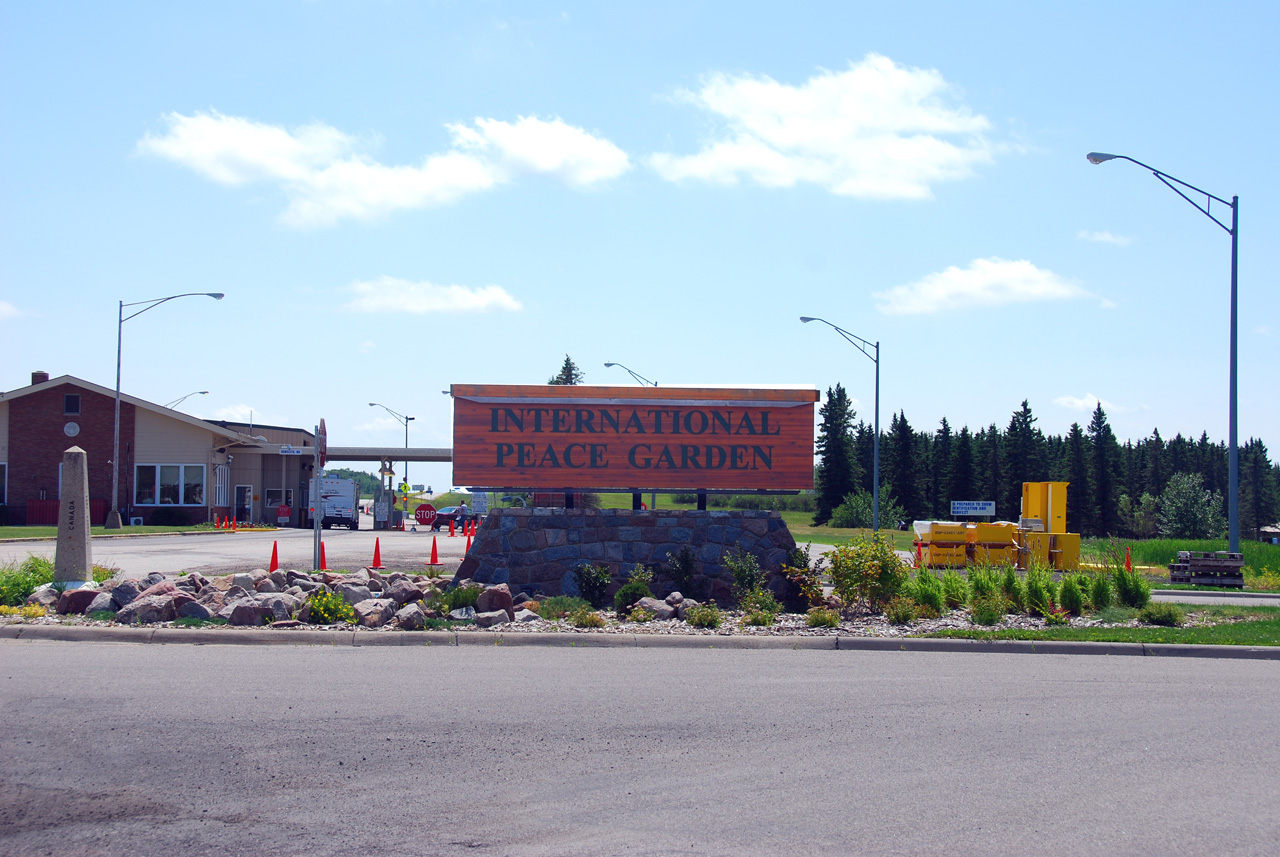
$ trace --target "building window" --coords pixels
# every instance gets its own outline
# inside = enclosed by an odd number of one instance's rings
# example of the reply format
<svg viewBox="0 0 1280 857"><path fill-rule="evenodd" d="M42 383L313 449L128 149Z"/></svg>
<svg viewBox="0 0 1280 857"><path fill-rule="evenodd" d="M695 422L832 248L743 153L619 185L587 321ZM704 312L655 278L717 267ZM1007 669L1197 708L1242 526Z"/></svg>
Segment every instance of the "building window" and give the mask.
<svg viewBox="0 0 1280 857"><path fill-rule="evenodd" d="M64 415L79 415L81 412L81 396L78 394L64 394Z"/></svg>
<svg viewBox="0 0 1280 857"><path fill-rule="evenodd" d="M267 489L265 492L265 503L266 507L270 508L282 505L282 493L281 489ZM283 505L290 507L293 506L294 489L285 489L283 493Z"/></svg>
<svg viewBox="0 0 1280 857"><path fill-rule="evenodd" d="M196 506L204 504L205 469L203 465L152 464L140 465L135 467L135 505L179 505Z"/></svg>

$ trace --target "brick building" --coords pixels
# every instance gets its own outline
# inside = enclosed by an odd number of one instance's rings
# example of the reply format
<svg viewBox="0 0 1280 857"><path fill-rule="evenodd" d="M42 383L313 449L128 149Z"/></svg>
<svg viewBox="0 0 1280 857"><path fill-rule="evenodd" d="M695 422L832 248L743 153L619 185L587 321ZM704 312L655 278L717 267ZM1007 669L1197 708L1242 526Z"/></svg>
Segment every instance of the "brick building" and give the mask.
<svg viewBox="0 0 1280 857"><path fill-rule="evenodd" d="M276 521L276 506L289 505L291 523L299 524L312 466L311 454L293 454L294 450L313 447L314 435L302 429L207 421L122 393L120 419L119 507L125 523L197 523L231 515L242 521ZM103 525L110 506L115 391L68 375L50 379L46 372L34 372L29 386L0 393L0 524L57 524L63 451L79 445L88 455L91 523Z"/></svg>

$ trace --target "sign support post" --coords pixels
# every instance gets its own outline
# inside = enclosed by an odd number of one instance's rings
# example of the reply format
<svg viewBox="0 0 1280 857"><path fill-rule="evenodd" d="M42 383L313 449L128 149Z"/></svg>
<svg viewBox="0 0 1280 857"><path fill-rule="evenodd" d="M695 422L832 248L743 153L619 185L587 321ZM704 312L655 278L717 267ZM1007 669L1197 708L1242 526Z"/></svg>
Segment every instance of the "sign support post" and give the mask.
<svg viewBox="0 0 1280 857"><path fill-rule="evenodd" d="M313 523L313 569L321 569L321 537L323 510L322 505L319 501L319 491L321 472L327 457L327 434L324 420L321 419L316 430L316 438L312 486L308 497Z"/></svg>

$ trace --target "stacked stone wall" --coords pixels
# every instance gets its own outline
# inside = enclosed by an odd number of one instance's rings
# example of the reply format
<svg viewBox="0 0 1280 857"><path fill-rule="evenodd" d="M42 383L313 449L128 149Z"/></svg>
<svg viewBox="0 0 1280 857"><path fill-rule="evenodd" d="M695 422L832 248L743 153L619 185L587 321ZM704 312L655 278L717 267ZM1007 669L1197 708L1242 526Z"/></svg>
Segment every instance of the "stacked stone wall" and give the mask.
<svg viewBox="0 0 1280 857"><path fill-rule="evenodd" d="M687 548L693 552L696 566L691 597L715 598L722 603L730 597L731 575L723 563L723 555L739 551L754 554L764 570L777 573L796 544L785 523L777 511L718 510L712 511L676 510L597 510L535 508L527 509L495 509L489 514L455 577L485 583L507 583L512 591L539 592L547 595L577 594L572 571L582 563L608 566L613 576L613 591L637 565L655 570L654 589L661 594L672 587L667 556Z"/></svg>

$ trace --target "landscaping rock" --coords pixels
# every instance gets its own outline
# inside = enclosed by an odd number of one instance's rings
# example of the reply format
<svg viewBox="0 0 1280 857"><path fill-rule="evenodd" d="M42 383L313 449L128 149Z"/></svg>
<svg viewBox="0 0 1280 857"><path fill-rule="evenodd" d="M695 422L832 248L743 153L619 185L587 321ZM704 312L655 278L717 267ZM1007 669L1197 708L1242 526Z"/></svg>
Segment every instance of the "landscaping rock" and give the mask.
<svg viewBox="0 0 1280 857"><path fill-rule="evenodd" d="M513 600L508 586L504 583L488 587L481 592L477 599L475 606L478 616L482 614L500 610L504 611L507 615L506 621L514 621Z"/></svg>
<svg viewBox="0 0 1280 857"><path fill-rule="evenodd" d="M367 585L371 592L377 592L379 593L383 591L384 585L381 580L371 578Z"/></svg>
<svg viewBox="0 0 1280 857"><path fill-rule="evenodd" d="M138 597L146 597L158 595L168 595L176 592L176 586L172 581L166 580L162 580L149 586L140 592Z"/></svg>
<svg viewBox="0 0 1280 857"><path fill-rule="evenodd" d="M690 599L686 599L676 606L676 610L677 618L683 621L686 617L687 612L692 609L701 606L698 601Z"/></svg>
<svg viewBox="0 0 1280 857"><path fill-rule="evenodd" d="M175 611L180 615L183 606L188 603L192 603L196 601L196 597L185 591L178 591L173 594L173 600Z"/></svg>
<svg viewBox="0 0 1280 857"><path fill-rule="evenodd" d="M422 599L422 593L417 587L406 579L402 578L390 584L382 595L393 600L399 605L403 605Z"/></svg>
<svg viewBox="0 0 1280 857"><path fill-rule="evenodd" d="M233 586L237 586L247 591L256 589L256 582L252 574L242 573L231 575L231 582Z"/></svg>
<svg viewBox="0 0 1280 857"><path fill-rule="evenodd" d="M665 602L651 597L644 597L639 600L635 606L646 610L654 614L655 618L660 620L671 619L676 615L676 608Z"/></svg>
<svg viewBox="0 0 1280 857"><path fill-rule="evenodd" d="M192 572L187 575L187 579L196 587L197 591L201 590L210 585L210 580L197 572Z"/></svg>
<svg viewBox="0 0 1280 857"><path fill-rule="evenodd" d="M47 609L51 609L59 602L60 594L49 586L45 585L33 591L26 600L26 604L33 604L42 606Z"/></svg>
<svg viewBox="0 0 1280 857"><path fill-rule="evenodd" d="M665 601L668 605L675 607L684 601L684 597L680 591L674 591L666 596Z"/></svg>
<svg viewBox="0 0 1280 857"><path fill-rule="evenodd" d="M286 589L289 585L289 582L286 573L277 569L276 571L272 572L268 575L268 579L272 581L277 586L282 590Z"/></svg>
<svg viewBox="0 0 1280 857"><path fill-rule="evenodd" d="M147 575L143 580L145 584L144 589L155 585L165 580L165 576L157 572L154 572Z"/></svg>
<svg viewBox="0 0 1280 857"><path fill-rule="evenodd" d="M68 589L61 594L56 603L56 612L60 614L82 614L86 612L86 608L101 594L97 590L85 587L74 589Z"/></svg>
<svg viewBox="0 0 1280 857"><path fill-rule="evenodd" d="M466 606L450 611L448 615L448 619L461 621L470 620L475 620L476 612L471 606Z"/></svg>
<svg viewBox="0 0 1280 857"><path fill-rule="evenodd" d="M349 604L353 606L361 602L372 598L372 592L368 587L363 585L343 582L345 583L339 583L334 587L334 591L344 599Z"/></svg>
<svg viewBox="0 0 1280 857"><path fill-rule="evenodd" d="M298 599L284 593L268 593L256 599L257 603L271 611L272 618L278 621L292 618L294 613L300 608L301 604Z"/></svg>
<svg viewBox="0 0 1280 857"><path fill-rule="evenodd" d="M353 605L357 623L361 626L372 628L381 627L395 616L396 603L393 599L370 598Z"/></svg>
<svg viewBox="0 0 1280 857"><path fill-rule="evenodd" d="M362 569L355 572L348 574L343 577L343 582L350 583L358 585L367 586L371 579L369 571Z"/></svg>
<svg viewBox="0 0 1280 857"><path fill-rule="evenodd" d="M496 610L487 612L476 612L474 618L476 625L480 627L490 627L494 625L501 624L512 620L506 610Z"/></svg>
<svg viewBox="0 0 1280 857"><path fill-rule="evenodd" d="M303 623L297 620L279 620L270 623L269 627L273 629L284 629L301 627Z"/></svg>
<svg viewBox="0 0 1280 857"><path fill-rule="evenodd" d="M169 595L153 595L139 597L120 609L116 616L116 621L122 624L130 624L134 623L145 624L172 621L177 617L173 596Z"/></svg>
<svg viewBox="0 0 1280 857"><path fill-rule="evenodd" d="M203 620L208 620L212 618L214 614L208 607L198 601L190 601L182 605L178 610L178 618L191 618Z"/></svg>
<svg viewBox="0 0 1280 857"><path fill-rule="evenodd" d="M106 611L112 613L116 612L116 605L110 593L106 592L101 592L85 610L86 615L98 612Z"/></svg>
<svg viewBox="0 0 1280 857"><path fill-rule="evenodd" d="M136 599L141 591L135 582L130 580L123 580L117 582L115 586L111 591L112 598L119 609L129 604Z"/></svg>
<svg viewBox="0 0 1280 857"><path fill-rule="evenodd" d="M395 624L403 630L412 631L423 630L425 623L425 616L420 605L415 602L403 607L395 613L394 620Z"/></svg>
<svg viewBox="0 0 1280 857"><path fill-rule="evenodd" d="M261 626L274 617L269 608L250 601L242 601L223 609L218 615L227 619L228 624L238 626Z"/></svg>
<svg viewBox="0 0 1280 857"><path fill-rule="evenodd" d="M311 606L309 602L303 602L302 606L300 607L295 616L295 618L304 623L310 623L311 619Z"/></svg>
<svg viewBox="0 0 1280 857"><path fill-rule="evenodd" d="M522 591L513 596L513 606L517 607L522 604L531 600L532 600L528 593Z"/></svg>
<svg viewBox="0 0 1280 857"><path fill-rule="evenodd" d="M277 583L268 577L258 581L255 588L258 593L276 593L282 591L283 587L277 585Z"/></svg>
<svg viewBox="0 0 1280 857"><path fill-rule="evenodd" d="M530 610L520 609L515 612L514 620L518 622L530 622L539 620L541 618L539 614Z"/></svg>

